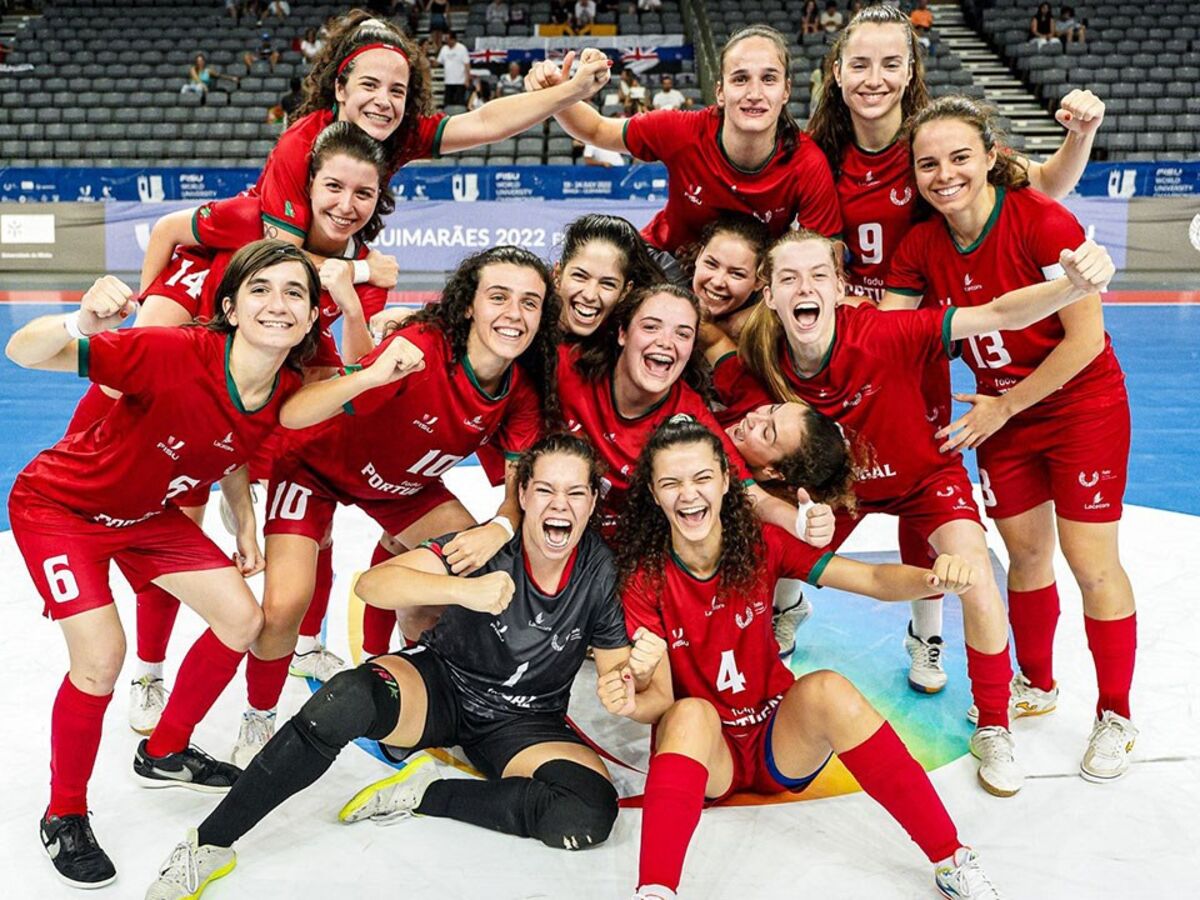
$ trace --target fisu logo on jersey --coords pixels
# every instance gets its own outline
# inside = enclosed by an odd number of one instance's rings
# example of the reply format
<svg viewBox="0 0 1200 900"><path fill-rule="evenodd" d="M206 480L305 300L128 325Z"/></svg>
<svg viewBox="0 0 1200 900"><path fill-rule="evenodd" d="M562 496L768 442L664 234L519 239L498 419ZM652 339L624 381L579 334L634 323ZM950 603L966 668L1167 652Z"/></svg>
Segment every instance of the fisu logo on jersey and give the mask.
<svg viewBox="0 0 1200 900"><path fill-rule="evenodd" d="M437 416L426 414L419 419L412 420L412 424L427 433L432 434L434 430L434 426L438 420Z"/></svg>
<svg viewBox="0 0 1200 900"><path fill-rule="evenodd" d="M690 643L685 636L685 631L681 626L670 630L670 649L677 649L690 646Z"/></svg>
<svg viewBox="0 0 1200 900"><path fill-rule="evenodd" d="M165 441L158 442L157 447L159 449L171 459L178 461L179 457L178 452L184 447L186 442L181 439L177 439L174 435L170 435Z"/></svg>

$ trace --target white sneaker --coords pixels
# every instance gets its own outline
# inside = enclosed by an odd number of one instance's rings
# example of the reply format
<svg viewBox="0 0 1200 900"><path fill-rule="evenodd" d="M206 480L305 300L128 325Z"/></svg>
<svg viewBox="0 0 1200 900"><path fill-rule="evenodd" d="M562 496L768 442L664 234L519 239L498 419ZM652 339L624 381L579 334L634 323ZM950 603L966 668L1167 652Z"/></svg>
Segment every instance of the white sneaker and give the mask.
<svg viewBox="0 0 1200 900"><path fill-rule="evenodd" d="M1131 757L1139 731L1130 720L1110 710L1106 710L1094 726L1090 736L1088 746L1080 765L1080 773L1084 779L1098 783L1115 780L1125 774L1131 763Z"/></svg>
<svg viewBox="0 0 1200 900"><path fill-rule="evenodd" d="M1014 743L1010 730L999 726L989 726L975 730L970 742L970 752L979 759L978 780L985 790L997 797L1009 797L1015 795L1023 786L1024 774L1015 760Z"/></svg>
<svg viewBox="0 0 1200 900"><path fill-rule="evenodd" d="M813 607L806 597L801 595L797 601L786 609L776 609L773 613L773 626L775 638L778 644L780 657L786 657L794 652L796 644L796 633L799 627L811 616Z"/></svg>
<svg viewBox="0 0 1200 900"><path fill-rule="evenodd" d="M238 523L236 518L223 493L221 491L219 502L219 513L222 524L229 535L236 537L238 530ZM258 498L257 489L257 484L252 482L249 487L251 499L252 503L257 503Z"/></svg>
<svg viewBox="0 0 1200 900"><path fill-rule="evenodd" d="M289 675L315 679L323 683L330 679L345 668L345 661L318 643L315 649L308 652L294 654L293 658L289 667Z"/></svg>
<svg viewBox="0 0 1200 900"><path fill-rule="evenodd" d="M147 674L131 682L129 713L129 724L133 731L145 736L150 735L158 723L166 703L167 692L162 679Z"/></svg>
<svg viewBox="0 0 1200 900"><path fill-rule="evenodd" d="M943 896L952 900L1001 900L1001 894L990 882L979 863L977 854L970 847L960 847L952 858L935 869L935 881L938 889Z"/></svg>
<svg viewBox="0 0 1200 900"><path fill-rule="evenodd" d="M236 854L232 849L206 845L197 845L197 829L189 829L187 840L177 845L160 869L159 877L146 891L145 900L193 900L201 895L208 884L232 871L236 864Z"/></svg>
<svg viewBox="0 0 1200 900"><path fill-rule="evenodd" d="M398 772L361 790L340 810L338 817L341 822L348 824L367 819L372 819L381 824L392 824L396 821L416 815L414 811L420 804L429 785L440 778L432 757L427 754L420 754L412 759Z"/></svg>
<svg viewBox="0 0 1200 900"><path fill-rule="evenodd" d="M1014 677L1010 685L1009 718L1014 719L1047 714L1055 710L1059 693L1056 681L1050 691L1044 691L1031 684L1019 671ZM967 712L967 718L973 725L978 723L978 708L973 704Z"/></svg>
<svg viewBox="0 0 1200 900"><path fill-rule="evenodd" d="M243 715L238 737L231 755L231 762L243 771L274 735L276 714L274 710L267 711L247 709Z"/></svg>
<svg viewBox="0 0 1200 900"><path fill-rule="evenodd" d="M914 635L911 620L908 625L904 645L911 658L911 663L908 678L909 687L920 693L932 694L942 691L947 682L947 675L942 666L941 657L943 649L943 642L941 636L931 636L927 641Z"/></svg>
<svg viewBox="0 0 1200 900"><path fill-rule="evenodd" d="M674 900L677 896L676 892L664 886L655 884L641 886L633 896L631 900Z"/></svg>

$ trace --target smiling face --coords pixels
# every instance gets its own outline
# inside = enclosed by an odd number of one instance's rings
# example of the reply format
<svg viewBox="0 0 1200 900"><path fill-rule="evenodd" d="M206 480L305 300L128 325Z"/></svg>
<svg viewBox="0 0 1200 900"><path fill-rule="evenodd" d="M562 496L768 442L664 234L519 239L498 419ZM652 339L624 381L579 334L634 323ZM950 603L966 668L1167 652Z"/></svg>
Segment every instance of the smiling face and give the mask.
<svg viewBox="0 0 1200 900"><path fill-rule="evenodd" d="M833 334L835 306L844 295L844 284L833 260L830 244L822 240L786 240L771 251L772 269L771 282L764 289L764 301L778 316L790 345L797 350L826 347Z"/></svg>
<svg viewBox="0 0 1200 900"><path fill-rule="evenodd" d="M805 424L805 407L799 403L792 402L760 406L748 413L742 420L726 429L726 433L751 469L756 478L766 481L779 480L782 476L776 466L780 459L797 451L803 444L807 431Z"/></svg>
<svg viewBox="0 0 1200 900"><path fill-rule="evenodd" d="M989 202L986 195L988 173L996 164L996 150L986 151L980 133L973 125L958 119L936 119L919 127L913 138L913 153L917 187L922 197L938 212L948 217L972 209L978 204Z"/></svg>
<svg viewBox="0 0 1200 900"><path fill-rule="evenodd" d="M324 161L312 181L310 189L312 216L309 238L315 249L340 252L354 234L364 227L375 211L379 194L380 175L374 165L343 154L334 154Z"/></svg>
<svg viewBox="0 0 1200 900"><path fill-rule="evenodd" d="M384 141L397 129L404 115L410 75L409 65L400 53L390 49L376 48L356 56L350 65L349 74L345 84L339 80L335 88L335 95L338 105L338 120L352 122L378 141Z"/></svg>
<svg viewBox="0 0 1200 900"><path fill-rule="evenodd" d="M595 505L596 497L589 485L589 468L587 462L577 455L561 452L543 454L535 461L530 481L519 490L519 501L524 514L522 522L523 545L528 553L537 553L549 561L565 560L575 549L582 537Z"/></svg>
<svg viewBox="0 0 1200 900"><path fill-rule="evenodd" d="M287 351L301 343L320 313L309 295L309 283L303 263L291 260L261 269L245 280L239 287L235 298L224 298L228 321L237 327L237 337L257 348L272 351Z"/></svg>
<svg viewBox="0 0 1200 900"><path fill-rule="evenodd" d="M894 117L897 130L902 116L901 100L913 76L913 63L910 52L907 26L897 23L865 23L857 26L848 37L833 73L853 118L867 121L876 121L890 115Z"/></svg>
<svg viewBox="0 0 1200 900"><path fill-rule="evenodd" d="M754 36L741 40L728 50L725 55L721 79L716 86L717 104L723 108L727 122L737 131L751 134L773 131L790 95L791 83L775 43L764 37Z"/></svg>
<svg viewBox="0 0 1200 900"><path fill-rule="evenodd" d="M664 396L684 371L695 345L698 317L695 309L686 299L667 293L657 293L647 298L634 314L628 328L620 331L618 340L623 349L613 376L627 381L645 395Z"/></svg>
<svg viewBox="0 0 1200 900"><path fill-rule="evenodd" d="M525 352L535 338L540 322L546 287L539 273L531 268L510 263L491 263L480 269L477 287L470 314L472 325L468 341L468 354L476 366L486 363L487 356L511 362Z"/></svg>
<svg viewBox="0 0 1200 900"><path fill-rule="evenodd" d="M597 329L614 306L628 291L624 270L626 262L622 251L606 240L591 240L586 243L569 259L563 261L558 270L557 283L559 294L563 301L562 324L570 333L582 337L590 335Z"/></svg>
<svg viewBox="0 0 1200 900"><path fill-rule="evenodd" d="M651 469L651 490L655 501L666 517L676 542L698 543L704 541L720 523L720 517L724 496L729 486L729 479L712 448L706 441L673 444L655 453Z"/></svg>
<svg viewBox="0 0 1200 900"><path fill-rule="evenodd" d="M704 246L697 257L692 285L693 292L697 295L705 312L711 317L718 318L741 309L759 286L757 275L758 258L753 248L742 238L729 232L718 232Z"/></svg>

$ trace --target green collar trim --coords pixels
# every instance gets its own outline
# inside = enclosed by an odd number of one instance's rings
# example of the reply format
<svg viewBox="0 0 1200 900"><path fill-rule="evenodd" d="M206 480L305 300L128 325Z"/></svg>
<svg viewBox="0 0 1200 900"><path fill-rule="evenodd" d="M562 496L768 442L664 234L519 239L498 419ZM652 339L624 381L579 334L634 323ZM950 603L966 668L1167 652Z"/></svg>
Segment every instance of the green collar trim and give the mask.
<svg viewBox="0 0 1200 900"><path fill-rule="evenodd" d="M748 175L755 175L760 173L765 170L776 157L778 150L778 139L776 139L776 144L772 152L762 164L755 168L749 169L738 165L730 158L723 144L723 133L724 115L721 118L721 124L717 131L716 139L718 148L722 156L729 165L737 172Z"/></svg>
<svg viewBox="0 0 1200 900"><path fill-rule="evenodd" d="M1001 212L1005 196L1005 188L1001 186L996 186L996 202L980 234L972 243L965 247L960 247L950 228L948 220L944 220L948 233L957 252L961 255L968 255L977 249L985 239L996 222Z"/></svg>
<svg viewBox="0 0 1200 900"><path fill-rule="evenodd" d="M608 381L611 404L615 413L620 420L627 422L633 422L642 420L658 411L664 405L671 395L675 385L673 385L660 400L656 402L643 414L636 416L627 416L620 411L615 394L615 377L610 374Z"/></svg>
<svg viewBox="0 0 1200 900"><path fill-rule="evenodd" d="M511 386L512 364L506 369L504 374L499 392L494 395L487 392L481 385L468 356L465 352L462 358L462 367L473 387L483 398L490 402L494 402L504 398L508 393Z"/></svg>
<svg viewBox="0 0 1200 900"><path fill-rule="evenodd" d="M704 583L709 582L715 579L719 576L721 568L720 562L712 575L706 578L703 578L695 574L682 560L675 551L673 545L669 549L670 555L675 564L685 573L690 577L697 581Z"/></svg>
<svg viewBox="0 0 1200 900"><path fill-rule="evenodd" d="M243 414L252 415L260 411L271 403L279 384L280 374L277 370L270 394L261 406L252 410L246 408L243 402L230 368L230 360L234 334L227 334L225 348L224 365L226 385L229 396L236 410Z"/></svg>

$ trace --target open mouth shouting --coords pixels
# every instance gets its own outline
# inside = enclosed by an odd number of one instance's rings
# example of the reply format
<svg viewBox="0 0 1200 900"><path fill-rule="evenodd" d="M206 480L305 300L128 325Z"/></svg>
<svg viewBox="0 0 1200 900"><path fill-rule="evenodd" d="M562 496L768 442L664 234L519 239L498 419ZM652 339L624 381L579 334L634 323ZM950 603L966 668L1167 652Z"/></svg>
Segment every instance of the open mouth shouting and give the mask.
<svg viewBox="0 0 1200 900"><path fill-rule="evenodd" d="M792 315L799 329L803 334L816 328L820 313L820 304L814 301L803 300L792 306Z"/></svg>
<svg viewBox="0 0 1200 900"><path fill-rule="evenodd" d="M596 306L591 306L579 301L571 301L569 307L574 318L582 325L588 327L593 327L599 323L603 308Z"/></svg>
<svg viewBox="0 0 1200 900"><path fill-rule="evenodd" d="M552 551L560 551L566 549L570 542L573 531L573 524L568 520L561 517L547 517L543 522L542 526L545 546Z"/></svg>
<svg viewBox="0 0 1200 900"><path fill-rule="evenodd" d="M703 503L692 503L676 509L675 516L682 529L686 531L695 531L703 528L707 525L710 514L710 507Z"/></svg>
<svg viewBox="0 0 1200 900"><path fill-rule="evenodd" d="M671 354L659 351L652 351L642 355L643 365L651 377L661 380L667 380L671 377L672 371L676 361Z"/></svg>

